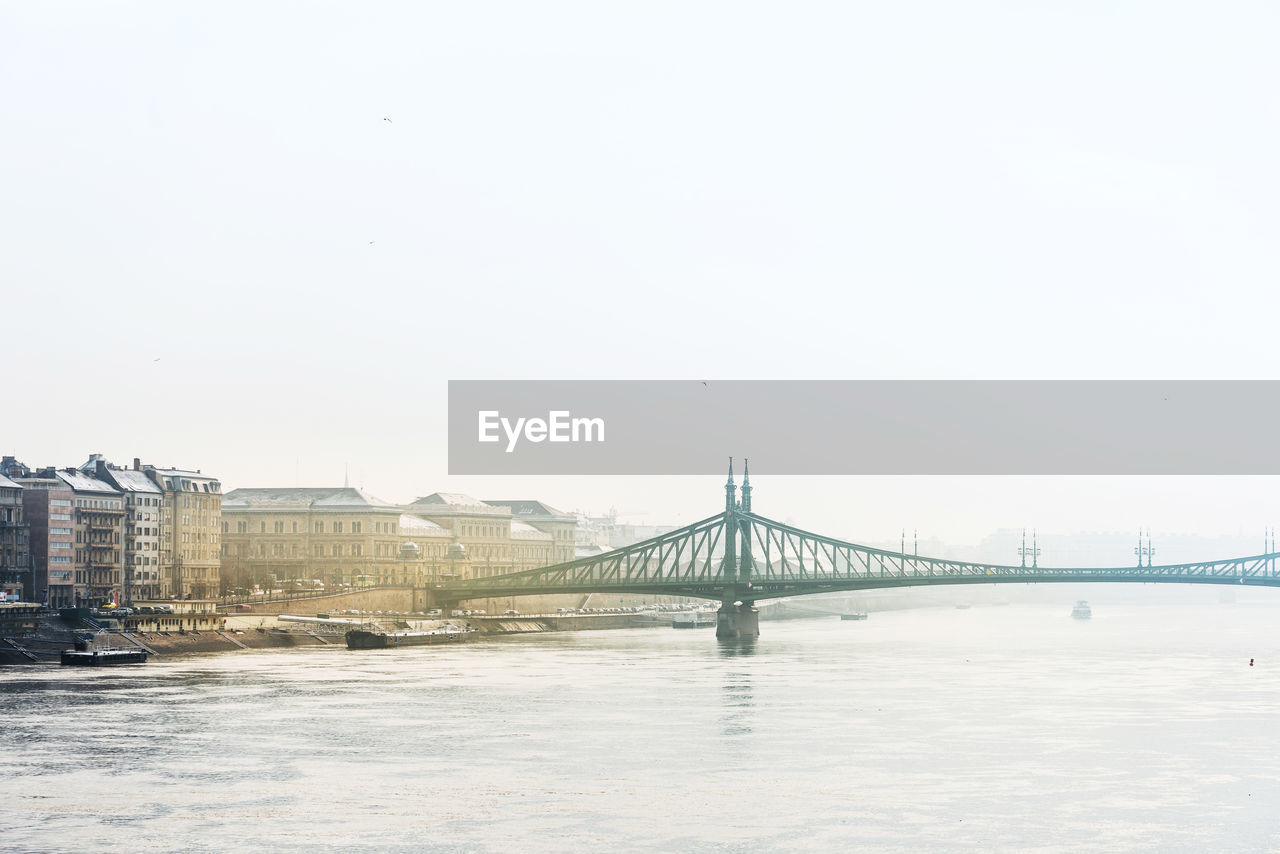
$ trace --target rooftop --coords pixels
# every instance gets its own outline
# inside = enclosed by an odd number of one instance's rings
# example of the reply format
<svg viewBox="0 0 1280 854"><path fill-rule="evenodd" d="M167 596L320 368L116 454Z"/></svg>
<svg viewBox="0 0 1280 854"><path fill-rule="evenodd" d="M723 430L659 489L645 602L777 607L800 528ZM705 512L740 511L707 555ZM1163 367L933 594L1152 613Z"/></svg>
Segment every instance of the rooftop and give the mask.
<svg viewBox="0 0 1280 854"><path fill-rule="evenodd" d="M477 515L497 515L506 516L510 514L509 508L499 507L479 500L469 495L458 493L444 493L438 492L417 499L406 508L411 512L429 512L463 513Z"/></svg>
<svg viewBox="0 0 1280 854"><path fill-rule="evenodd" d="M217 480L217 478L211 475L205 475L198 471L181 470L174 468L164 468L156 466L148 465L144 469L153 469L159 474L167 476L185 477L195 479Z"/></svg>
<svg viewBox="0 0 1280 854"><path fill-rule="evenodd" d="M106 482L78 471L57 470L56 476L74 490L80 492L91 492L115 495L120 494L119 490Z"/></svg>
<svg viewBox="0 0 1280 854"><path fill-rule="evenodd" d="M350 487L327 487L317 488L288 487L282 488L239 488L225 494L222 501L222 511L241 509L268 508L306 507L326 509L399 509L396 505L365 493L361 489Z"/></svg>
<svg viewBox="0 0 1280 854"><path fill-rule="evenodd" d="M5 487L21 489L21 485L11 480L2 474L0 474L0 487Z"/></svg>
<svg viewBox="0 0 1280 854"><path fill-rule="evenodd" d="M107 477L121 489L130 492L143 492L159 494L163 492L144 472L128 469L107 469Z"/></svg>
<svg viewBox="0 0 1280 854"><path fill-rule="evenodd" d="M534 500L486 500L485 503L493 506L506 507L516 516L547 517L561 517L566 521L571 521L576 518L540 501Z"/></svg>
<svg viewBox="0 0 1280 854"><path fill-rule="evenodd" d="M551 534L539 530L530 525L518 520L512 520L511 525L511 539L539 540L545 540L549 541L553 539Z"/></svg>
<svg viewBox="0 0 1280 854"><path fill-rule="evenodd" d="M401 533L420 536L436 536L452 538L452 531L428 520L409 515L401 515L399 524Z"/></svg>

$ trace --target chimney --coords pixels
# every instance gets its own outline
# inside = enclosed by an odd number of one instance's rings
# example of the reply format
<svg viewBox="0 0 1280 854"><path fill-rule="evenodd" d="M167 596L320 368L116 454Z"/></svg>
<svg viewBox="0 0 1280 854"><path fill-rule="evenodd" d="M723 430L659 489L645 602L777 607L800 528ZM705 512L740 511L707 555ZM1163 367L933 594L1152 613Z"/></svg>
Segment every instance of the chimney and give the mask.
<svg viewBox="0 0 1280 854"><path fill-rule="evenodd" d="M140 458L135 457L133 460L133 471L140 471L141 469Z"/></svg>

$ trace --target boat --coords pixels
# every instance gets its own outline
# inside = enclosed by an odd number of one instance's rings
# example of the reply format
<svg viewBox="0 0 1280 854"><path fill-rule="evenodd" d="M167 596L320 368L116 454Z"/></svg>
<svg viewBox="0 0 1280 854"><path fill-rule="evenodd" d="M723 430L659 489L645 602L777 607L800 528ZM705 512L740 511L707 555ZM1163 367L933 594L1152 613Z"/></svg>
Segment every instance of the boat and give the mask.
<svg viewBox="0 0 1280 854"><path fill-rule="evenodd" d="M857 612L853 613L842 613L840 619L843 621L859 621L868 619L868 615L867 612Z"/></svg>
<svg viewBox="0 0 1280 854"><path fill-rule="evenodd" d="M673 615L671 623L672 628L685 629L711 627L717 625L718 619L715 613L701 612L693 612L691 613L681 613Z"/></svg>
<svg viewBox="0 0 1280 854"><path fill-rule="evenodd" d="M1089 603L1085 600L1078 600L1075 604L1071 612L1071 617L1079 619L1086 619L1091 617L1092 613Z"/></svg>
<svg viewBox="0 0 1280 854"><path fill-rule="evenodd" d="M85 666L108 666L126 664L140 664L146 662L149 654L147 650L139 648L129 649L71 650L62 651L60 661L62 665Z"/></svg>
<svg viewBox="0 0 1280 854"><path fill-rule="evenodd" d="M473 630L449 625L440 628L427 630L402 630L398 627L389 631L380 627L367 627L353 628L346 632L345 637L348 649L383 649L407 646L433 645L462 642L477 633Z"/></svg>
<svg viewBox="0 0 1280 854"><path fill-rule="evenodd" d="M61 665L80 666L106 666L145 663L151 653L149 649L137 646L111 648L111 634L105 631L100 631L95 634L84 632L77 632L73 649L62 650L60 657ZM95 649L95 641L100 638L105 639L106 646Z"/></svg>

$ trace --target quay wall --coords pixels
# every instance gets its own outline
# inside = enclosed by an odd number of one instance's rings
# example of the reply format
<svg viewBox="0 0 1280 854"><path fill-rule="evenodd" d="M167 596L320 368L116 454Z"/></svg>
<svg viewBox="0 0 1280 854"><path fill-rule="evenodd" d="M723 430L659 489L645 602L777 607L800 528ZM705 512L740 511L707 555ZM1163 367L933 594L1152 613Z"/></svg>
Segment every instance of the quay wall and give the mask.
<svg viewBox="0 0 1280 854"><path fill-rule="evenodd" d="M340 629L322 625L293 625L281 629L267 613L247 614L229 618L229 627L221 630L175 632L110 632L109 644L114 647L134 645L148 650L158 657L194 654L333 645L345 648L345 639ZM453 621L465 624L485 635L517 634L542 632L595 630L647 627L670 628L670 620L641 614L576 614L566 615L475 617ZM74 633L56 617L42 617L39 631L34 635L10 637L0 648L0 664L57 664L60 651L74 645ZM300 608L296 602L282 612L306 614L312 607ZM248 626L254 616L261 616L266 625ZM395 600L371 600L391 609ZM301 600L310 604L314 599Z"/></svg>

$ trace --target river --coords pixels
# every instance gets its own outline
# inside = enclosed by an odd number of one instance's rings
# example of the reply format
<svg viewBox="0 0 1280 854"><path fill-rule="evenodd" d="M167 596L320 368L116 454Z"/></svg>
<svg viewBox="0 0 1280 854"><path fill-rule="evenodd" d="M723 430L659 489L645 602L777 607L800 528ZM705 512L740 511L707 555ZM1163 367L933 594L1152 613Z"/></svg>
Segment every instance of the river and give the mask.
<svg viewBox="0 0 1280 854"><path fill-rule="evenodd" d="M329 647L154 659L146 665L102 670L18 666L0 669L0 730L5 746L0 805L0 849L18 851L646 851L673 852L838 851L1263 851L1280 847L1280 593L1273 604L1095 604L1092 620L1070 619L1070 602L874 613L864 623L826 619L765 623L755 644L720 644L710 630L638 629L497 637L458 646L355 652Z"/></svg>

